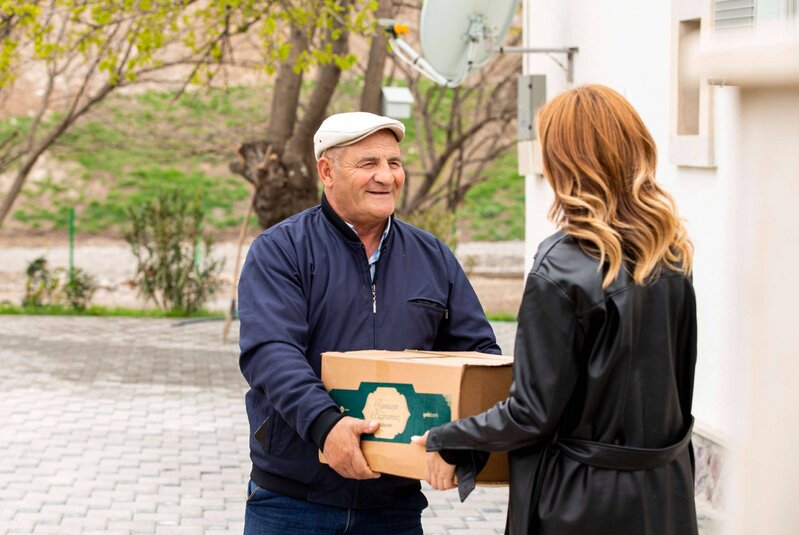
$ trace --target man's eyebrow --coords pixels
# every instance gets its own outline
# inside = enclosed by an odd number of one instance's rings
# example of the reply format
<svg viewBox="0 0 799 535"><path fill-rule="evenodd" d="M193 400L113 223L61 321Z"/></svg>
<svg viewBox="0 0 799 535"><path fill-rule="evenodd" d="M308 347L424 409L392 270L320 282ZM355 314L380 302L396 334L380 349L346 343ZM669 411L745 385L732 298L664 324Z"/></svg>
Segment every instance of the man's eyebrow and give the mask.
<svg viewBox="0 0 799 535"><path fill-rule="evenodd" d="M361 158L356 162L360 165L372 163L376 163L380 161L380 158L376 156L365 156ZM401 163L402 161L401 156L391 156L386 159L391 163L397 162Z"/></svg>

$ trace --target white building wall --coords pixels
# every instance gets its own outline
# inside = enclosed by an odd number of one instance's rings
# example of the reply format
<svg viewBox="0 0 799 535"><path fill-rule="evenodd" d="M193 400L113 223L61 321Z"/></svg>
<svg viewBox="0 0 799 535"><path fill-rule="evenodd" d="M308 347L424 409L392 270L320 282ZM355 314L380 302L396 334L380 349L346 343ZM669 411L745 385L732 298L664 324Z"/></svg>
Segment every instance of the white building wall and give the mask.
<svg viewBox="0 0 799 535"><path fill-rule="evenodd" d="M699 322L699 354L693 409L699 426L718 432L723 437L730 435L732 415L727 413L731 392L732 362L729 356L733 351L731 329L736 288L733 276L735 249L732 172L735 168L734 137L736 133L738 94L735 88L715 88L716 168L695 168L679 167L669 163L672 26L671 3L667 1L643 2L639 0L525 0L525 45L529 47L580 47L575 59L574 84L597 83L607 85L623 94L637 110L652 133L658 148L658 179L675 198L696 248L694 280L697 294ZM555 229L546 219L552 196L545 179L529 175L526 179L526 261L529 269L538 243ZM537 54L527 56L524 65L525 74L547 74L547 90L549 99L568 87L565 74L550 58ZM555 56L564 63L565 56Z"/></svg>

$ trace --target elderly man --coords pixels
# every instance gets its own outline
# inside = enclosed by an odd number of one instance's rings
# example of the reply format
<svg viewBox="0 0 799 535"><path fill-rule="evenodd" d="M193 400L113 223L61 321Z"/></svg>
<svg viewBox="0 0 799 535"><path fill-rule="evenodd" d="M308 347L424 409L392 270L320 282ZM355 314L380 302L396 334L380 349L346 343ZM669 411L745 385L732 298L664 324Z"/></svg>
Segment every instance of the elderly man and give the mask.
<svg viewBox="0 0 799 535"><path fill-rule="evenodd" d="M375 432L379 424L342 416L320 380L321 353L325 351L428 349L500 352L477 297L452 252L434 236L394 218L394 210L405 179L399 146L405 127L398 121L365 112L335 114L324 121L313 138L318 173L325 190L321 204L295 215L263 232L252 244L241 275L239 290L241 371L251 387L245 398L249 418L252 467L245 518L245 534L421 534L421 512L427 504L418 481L372 472L360 451L360 435ZM329 466L318 462L320 449L329 461Z"/></svg>

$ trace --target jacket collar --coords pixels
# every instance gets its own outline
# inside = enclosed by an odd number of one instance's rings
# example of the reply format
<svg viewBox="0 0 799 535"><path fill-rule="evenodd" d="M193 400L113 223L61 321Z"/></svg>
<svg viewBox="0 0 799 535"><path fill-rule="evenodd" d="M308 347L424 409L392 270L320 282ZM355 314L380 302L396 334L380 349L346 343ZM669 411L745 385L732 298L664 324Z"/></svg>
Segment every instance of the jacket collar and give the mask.
<svg viewBox="0 0 799 535"><path fill-rule="evenodd" d="M343 236L349 241L355 243L360 244L361 240L355 231L347 225L345 221L337 214L329 203L324 194L323 193L321 203L322 211L324 215ZM393 234L390 229L394 227L394 213L390 217L392 225L390 225L389 236Z"/></svg>

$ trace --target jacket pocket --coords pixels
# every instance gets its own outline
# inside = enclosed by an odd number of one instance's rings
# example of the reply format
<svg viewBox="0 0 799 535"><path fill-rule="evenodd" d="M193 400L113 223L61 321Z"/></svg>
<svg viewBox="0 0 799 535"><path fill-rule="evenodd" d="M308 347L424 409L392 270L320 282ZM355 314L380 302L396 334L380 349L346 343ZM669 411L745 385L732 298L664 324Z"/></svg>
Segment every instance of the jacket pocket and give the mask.
<svg viewBox="0 0 799 535"><path fill-rule="evenodd" d="M404 327L412 337L413 341L410 347L417 349L434 347L439 336L442 323L446 320L448 313L444 304L434 298L418 297L407 300L406 311L402 320Z"/></svg>
<svg viewBox="0 0 799 535"><path fill-rule="evenodd" d="M448 311L446 305L437 300L429 298L423 297L416 297L408 300L408 304L412 305L430 308L441 313L444 317L444 319L448 319Z"/></svg>
<svg viewBox="0 0 799 535"><path fill-rule="evenodd" d="M270 407L267 412L267 416L263 422L254 433L254 437L262 446L264 450L264 453L269 454L271 451L271 444L273 439L276 416L275 409Z"/></svg>
<svg viewBox="0 0 799 535"><path fill-rule="evenodd" d="M296 444L295 440L300 440L294 431L282 417L276 411L272 418L273 422L271 427L270 448L270 455L284 458L297 453L292 451L292 446Z"/></svg>

